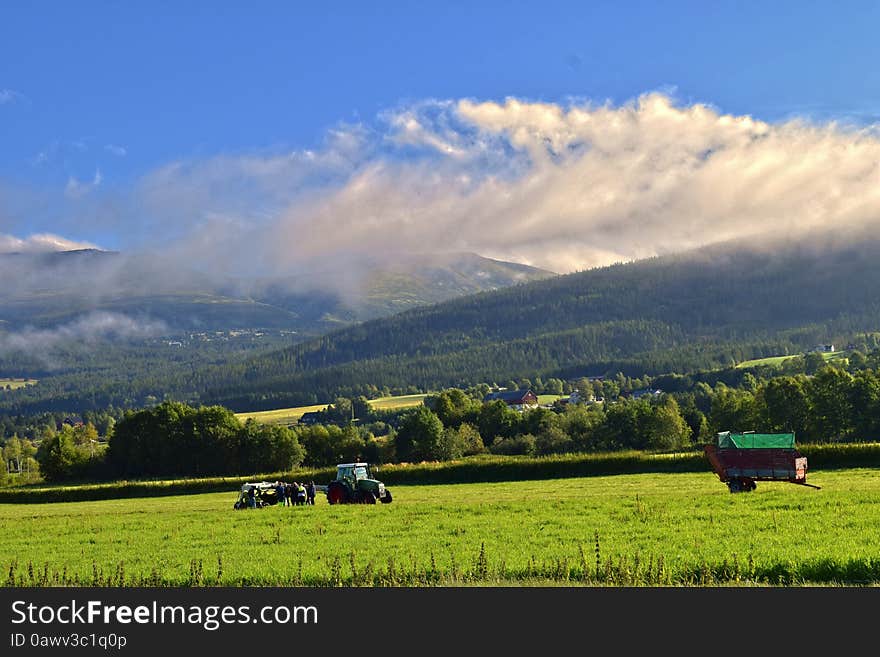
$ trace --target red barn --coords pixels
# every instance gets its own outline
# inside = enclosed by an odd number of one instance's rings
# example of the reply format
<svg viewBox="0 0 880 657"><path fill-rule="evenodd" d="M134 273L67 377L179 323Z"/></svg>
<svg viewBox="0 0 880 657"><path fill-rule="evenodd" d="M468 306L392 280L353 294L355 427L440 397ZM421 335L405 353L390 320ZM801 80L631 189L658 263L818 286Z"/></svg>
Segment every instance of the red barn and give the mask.
<svg viewBox="0 0 880 657"><path fill-rule="evenodd" d="M537 395L529 389L522 389L514 391L502 391L491 393L485 396L483 400L484 403L496 400L504 401L509 406L521 410L528 408L534 408L538 406L538 400Z"/></svg>

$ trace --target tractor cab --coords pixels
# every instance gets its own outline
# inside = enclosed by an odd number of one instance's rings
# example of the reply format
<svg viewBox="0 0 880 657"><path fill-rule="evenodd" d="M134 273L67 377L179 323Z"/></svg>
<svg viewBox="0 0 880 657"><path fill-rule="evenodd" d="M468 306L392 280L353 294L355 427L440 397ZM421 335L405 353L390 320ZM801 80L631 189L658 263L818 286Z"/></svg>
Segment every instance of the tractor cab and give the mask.
<svg viewBox="0 0 880 657"><path fill-rule="evenodd" d="M368 480L373 479L371 471L370 465L365 463L351 463L347 464L341 464L337 465L337 480L346 480L354 484L360 480Z"/></svg>

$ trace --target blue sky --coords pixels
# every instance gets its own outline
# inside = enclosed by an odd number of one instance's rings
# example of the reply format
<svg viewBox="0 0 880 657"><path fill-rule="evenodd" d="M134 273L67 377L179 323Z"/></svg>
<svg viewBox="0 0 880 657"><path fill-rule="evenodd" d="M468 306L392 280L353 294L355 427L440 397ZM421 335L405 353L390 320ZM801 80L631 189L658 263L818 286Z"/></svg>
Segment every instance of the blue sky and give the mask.
<svg viewBox="0 0 880 657"><path fill-rule="evenodd" d="M0 234L21 236L43 231L113 247L134 244L144 232L125 222L140 212L131 192L168 163L212 161L219 156L259 156L327 148L328 131L354 126L382 132L388 114L431 101L502 101L509 97L562 105L584 101L619 105L652 91L662 91L684 106L703 102L723 113L777 123L798 116L821 122L836 120L871 126L880 120L880 55L880 2L368 2L305 3L283 2L153 2L7 2L0 10ZM279 212L280 202L266 212Z"/></svg>

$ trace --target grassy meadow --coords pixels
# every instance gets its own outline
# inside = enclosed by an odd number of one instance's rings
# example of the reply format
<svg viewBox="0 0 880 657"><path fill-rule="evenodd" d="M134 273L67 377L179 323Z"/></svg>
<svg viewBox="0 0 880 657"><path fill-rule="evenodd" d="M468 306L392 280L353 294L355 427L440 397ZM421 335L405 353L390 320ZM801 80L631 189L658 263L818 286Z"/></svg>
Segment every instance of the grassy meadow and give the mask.
<svg viewBox="0 0 880 657"><path fill-rule="evenodd" d="M264 411L241 413L234 414L243 422L252 418L259 422L267 424L282 424L286 426L295 423L307 412L321 411L327 408L328 404L320 404L316 405L276 409Z"/></svg>
<svg viewBox="0 0 880 657"><path fill-rule="evenodd" d="M880 477L873 468L813 472L811 479L822 491L780 482L760 483L754 493L732 495L712 472L640 474L490 483L392 486L393 504L330 506L320 493L316 506L232 511L237 491L169 497L27 505L0 504L0 564L6 585L303 585L307 586L504 584L623 585L703 585L880 584Z"/></svg>
<svg viewBox="0 0 880 657"><path fill-rule="evenodd" d="M409 408L421 405L427 394L412 394L414 395L395 396L379 398L370 400L370 406L377 410L394 410L404 408Z"/></svg>
<svg viewBox="0 0 880 657"><path fill-rule="evenodd" d="M785 355L748 360L737 364L735 368L740 369L752 367L767 366L779 366L785 361L799 354L793 355ZM829 352L821 354L825 361L844 360L848 358L846 352L837 351L835 352Z"/></svg>
<svg viewBox="0 0 880 657"><path fill-rule="evenodd" d="M0 392L7 389L13 390L24 387L37 384L37 379L17 378L0 378Z"/></svg>

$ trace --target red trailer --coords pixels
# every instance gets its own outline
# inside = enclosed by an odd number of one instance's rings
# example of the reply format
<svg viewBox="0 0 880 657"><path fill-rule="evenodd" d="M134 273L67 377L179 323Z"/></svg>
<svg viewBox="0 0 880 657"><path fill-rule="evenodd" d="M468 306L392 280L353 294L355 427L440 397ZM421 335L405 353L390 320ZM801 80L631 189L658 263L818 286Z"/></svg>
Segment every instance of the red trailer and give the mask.
<svg viewBox="0 0 880 657"><path fill-rule="evenodd" d="M807 486L818 489L819 487L806 483L807 459L795 448L794 433L772 434L720 432L717 436L716 444L705 445L704 450L713 469L721 481L727 484L730 492L749 492L755 489L757 481L783 481Z"/></svg>

